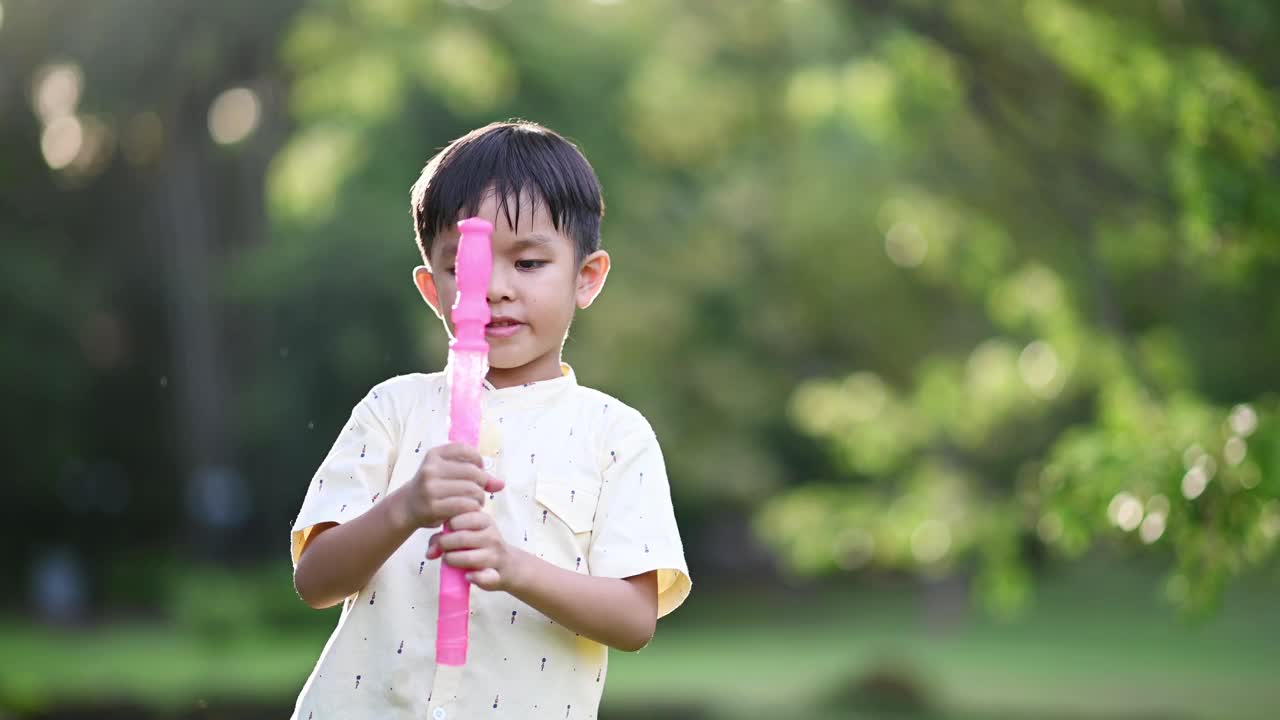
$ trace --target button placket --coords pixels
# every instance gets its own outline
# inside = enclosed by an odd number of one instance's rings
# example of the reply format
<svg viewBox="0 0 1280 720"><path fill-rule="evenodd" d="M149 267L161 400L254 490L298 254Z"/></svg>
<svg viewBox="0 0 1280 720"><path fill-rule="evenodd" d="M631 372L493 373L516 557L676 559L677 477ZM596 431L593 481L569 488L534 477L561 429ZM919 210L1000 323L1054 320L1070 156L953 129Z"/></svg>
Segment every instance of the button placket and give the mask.
<svg viewBox="0 0 1280 720"><path fill-rule="evenodd" d="M443 665L437 665L431 692L431 719L436 720L447 720L458 695L462 668Z"/></svg>

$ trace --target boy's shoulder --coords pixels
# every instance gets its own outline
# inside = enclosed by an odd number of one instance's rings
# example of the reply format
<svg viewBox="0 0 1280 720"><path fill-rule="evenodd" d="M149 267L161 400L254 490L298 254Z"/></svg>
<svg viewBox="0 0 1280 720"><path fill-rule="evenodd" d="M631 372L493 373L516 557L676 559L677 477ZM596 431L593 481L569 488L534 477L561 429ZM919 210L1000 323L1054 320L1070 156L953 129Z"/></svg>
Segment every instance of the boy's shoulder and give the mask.
<svg viewBox="0 0 1280 720"><path fill-rule="evenodd" d="M616 397L592 387L579 384L574 386L573 399L586 413L600 418L600 426L607 434L615 436L628 435L638 432L653 434L652 426L644 415L640 411Z"/></svg>
<svg viewBox="0 0 1280 720"><path fill-rule="evenodd" d="M444 370L429 373L415 372L398 375L388 378L376 384L371 391L386 392L390 394L414 393L420 392L423 387L442 386L446 383L446 374Z"/></svg>
<svg viewBox="0 0 1280 720"><path fill-rule="evenodd" d="M378 406L406 407L434 393L442 394L446 385L446 377L443 371L431 373L408 373L388 378L371 387L363 401Z"/></svg>

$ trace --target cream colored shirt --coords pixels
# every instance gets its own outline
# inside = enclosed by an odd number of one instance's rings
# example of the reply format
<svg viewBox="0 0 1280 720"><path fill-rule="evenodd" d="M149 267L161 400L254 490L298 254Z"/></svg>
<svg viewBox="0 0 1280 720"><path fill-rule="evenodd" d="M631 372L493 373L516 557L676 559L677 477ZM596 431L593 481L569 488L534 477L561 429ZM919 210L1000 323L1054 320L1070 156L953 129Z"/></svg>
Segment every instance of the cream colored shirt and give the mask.
<svg viewBox="0 0 1280 720"><path fill-rule="evenodd" d="M509 594L472 588L468 661L463 667L436 666L434 655L440 561L424 559L432 529L416 531L383 565L365 588L345 602L338 622L297 702L293 720L429 719L458 720L489 718L568 720L595 718L607 672L607 647L571 632ZM595 576L623 578L657 570L659 618L682 604L692 586L675 520L661 449L649 424L637 411L607 395L579 385L568 365L560 378L499 390L486 383L481 449L490 472L508 483L485 504L506 541L560 567ZM314 525L354 519L414 475L427 451L447 441L448 396L445 373L401 375L378 385L360 402L312 480L292 530L292 553L295 564Z"/></svg>

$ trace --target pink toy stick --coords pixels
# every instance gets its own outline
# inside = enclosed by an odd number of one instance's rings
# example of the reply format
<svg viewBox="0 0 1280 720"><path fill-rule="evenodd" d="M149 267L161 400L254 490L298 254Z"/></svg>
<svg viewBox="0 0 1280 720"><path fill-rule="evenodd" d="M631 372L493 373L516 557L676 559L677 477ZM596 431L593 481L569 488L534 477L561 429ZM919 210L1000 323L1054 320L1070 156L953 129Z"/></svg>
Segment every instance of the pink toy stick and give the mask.
<svg viewBox="0 0 1280 720"><path fill-rule="evenodd" d="M492 268L491 223L479 218L470 218L457 223L461 234L458 245L455 272L458 292L451 313L455 336L450 345L448 366L449 398L449 441L478 447L481 421L483 382L488 370L488 345L485 339L485 328L491 317L486 297ZM449 566L442 561L437 624L436 660L441 665L460 666L465 664L467 651L470 585L462 569Z"/></svg>

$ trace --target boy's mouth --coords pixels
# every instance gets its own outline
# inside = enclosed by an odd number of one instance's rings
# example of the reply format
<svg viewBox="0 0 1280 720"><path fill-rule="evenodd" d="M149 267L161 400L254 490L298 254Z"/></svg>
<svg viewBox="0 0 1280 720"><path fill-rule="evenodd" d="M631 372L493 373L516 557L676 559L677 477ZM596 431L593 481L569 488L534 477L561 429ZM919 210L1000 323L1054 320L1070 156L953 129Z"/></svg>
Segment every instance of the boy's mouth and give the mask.
<svg viewBox="0 0 1280 720"><path fill-rule="evenodd" d="M492 337L508 337L516 333L525 324L511 318L503 317L497 317L486 325L486 335Z"/></svg>

